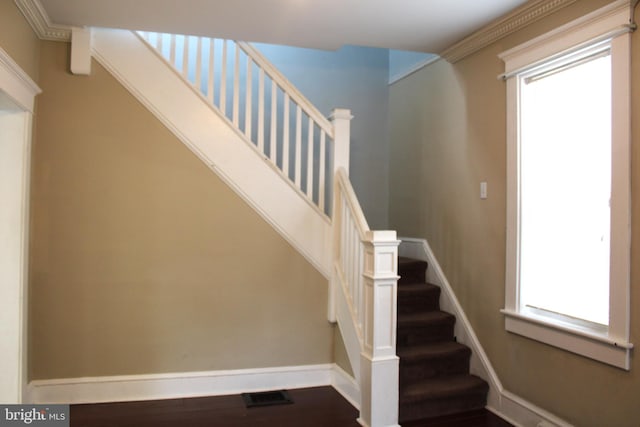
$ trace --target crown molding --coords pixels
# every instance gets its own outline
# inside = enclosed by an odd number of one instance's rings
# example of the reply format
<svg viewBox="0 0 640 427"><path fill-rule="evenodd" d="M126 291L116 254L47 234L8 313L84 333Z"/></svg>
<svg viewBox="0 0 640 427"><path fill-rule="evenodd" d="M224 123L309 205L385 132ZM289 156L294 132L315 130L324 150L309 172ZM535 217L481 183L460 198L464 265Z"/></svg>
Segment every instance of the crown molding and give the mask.
<svg viewBox="0 0 640 427"><path fill-rule="evenodd" d="M534 0L517 9L513 12L467 37L438 54L448 61L454 63L500 39L556 11L577 1L578 0ZM54 24L50 21L47 13L42 6L39 0L15 0L15 2L40 39L45 40L69 42L71 38L71 27Z"/></svg>
<svg viewBox="0 0 640 427"><path fill-rule="evenodd" d="M499 19L491 24L465 38L442 52L438 54L452 64L507 36L546 16L550 15L558 10L578 1L576 0L535 0L527 3L504 17Z"/></svg>
<svg viewBox="0 0 640 427"><path fill-rule="evenodd" d="M71 27L54 24L51 23L47 13L42 6L39 0L14 0L17 6L30 24L37 36L43 40L70 42L71 38Z"/></svg>

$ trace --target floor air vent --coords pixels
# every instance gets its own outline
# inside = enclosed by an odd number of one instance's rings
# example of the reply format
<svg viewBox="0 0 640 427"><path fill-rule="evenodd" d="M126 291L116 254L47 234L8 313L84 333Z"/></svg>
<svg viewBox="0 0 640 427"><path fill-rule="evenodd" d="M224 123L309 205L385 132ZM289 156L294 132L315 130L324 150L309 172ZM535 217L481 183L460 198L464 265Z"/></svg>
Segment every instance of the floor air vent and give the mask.
<svg viewBox="0 0 640 427"><path fill-rule="evenodd" d="M247 408L274 405L290 404L294 402L286 390L280 390L278 391L257 392L251 393L243 393L242 396Z"/></svg>

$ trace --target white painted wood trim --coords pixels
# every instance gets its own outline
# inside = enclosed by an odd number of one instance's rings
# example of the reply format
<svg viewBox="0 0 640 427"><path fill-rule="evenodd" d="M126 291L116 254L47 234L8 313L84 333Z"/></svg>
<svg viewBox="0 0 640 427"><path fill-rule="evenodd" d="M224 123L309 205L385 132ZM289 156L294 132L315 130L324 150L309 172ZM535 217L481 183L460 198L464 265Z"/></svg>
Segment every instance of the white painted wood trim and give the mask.
<svg viewBox="0 0 640 427"><path fill-rule="evenodd" d="M174 74L184 81L186 86L196 95L202 99L222 120L226 121L235 133L244 140L247 146L255 151L256 155L267 162L267 163L282 179L286 183L300 195L308 204L311 207L329 223L332 221L324 212L322 208L313 203L312 199L306 195L304 191L292 184L289 178L275 163L275 157L269 159L236 124L225 115L226 101L221 101L219 109L213 105L213 86L210 86L211 92L205 94L185 79L181 71L177 69L172 65L175 61L175 52L171 56L173 60L168 60L162 56L159 51L146 40L142 32L133 32L139 39L143 41L153 54L162 62L167 65ZM272 124L273 143L275 144L275 136L276 124L275 120ZM223 76L221 80L226 81L227 67L222 67ZM272 94L273 105L270 110L275 111L275 94ZM276 152L275 146L272 146L270 155L275 156ZM221 92L226 92L226 86L222 85ZM109 71L117 78L116 71ZM223 40L224 46L231 40ZM226 53L224 53L222 61L224 64ZM226 95L222 94L220 99L224 99ZM100 57L96 55L96 59L100 62ZM175 39L172 45L175 49ZM171 35L173 39L177 35ZM277 117L273 114L272 119ZM212 75L208 79L213 79ZM226 48L222 48L225 52Z"/></svg>
<svg viewBox="0 0 640 427"><path fill-rule="evenodd" d="M334 177L341 169L346 178L348 177L350 166L350 143L351 133L350 129L351 125L350 123L353 118L350 109L334 108L331 113L330 118L333 130L333 167Z"/></svg>
<svg viewBox="0 0 640 427"><path fill-rule="evenodd" d="M501 53L497 56L505 62L505 74L509 75L534 66L541 61L546 61L558 55L563 55L570 51L578 50L586 45L609 39L632 30L630 24L630 5L629 0L617 0L580 18L576 19L557 28Z"/></svg>
<svg viewBox="0 0 640 427"><path fill-rule="evenodd" d="M361 401L360 388L356 380L342 369L339 365L334 365L331 374L332 381L331 384L349 403L357 409L360 410Z"/></svg>
<svg viewBox="0 0 640 427"><path fill-rule="evenodd" d="M4 110L0 109L0 198L4 207L0 210L0 295L0 361L0 401L8 403L22 403L26 382L27 315L28 273L29 190L31 138L31 113L18 110ZM3 85L0 79L0 92ZM1 92L0 98L5 97Z"/></svg>
<svg viewBox="0 0 640 427"><path fill-rule="evenodd" d="M37 36L43 40L68 42L71 38L71 27L67 26L57 25L52 24L47 13L42 6L39 0L15 0L16 4L32 27Z"/></svg>
<svg viewBox="0 0 640 427"><path fill-rule="evenodd" d="M334 186L337 188L334 192L335 195L344 195L344 200L352 214L361 240L365 240L366 234L370 229L365 216L359 203L356 195L348 176L348 170L341 167L342 168L337 169L334 178Z"/></svg>
<svg viewBox="0 0 640 427"><path fill-rule="evenodd" d="M486 380L490 387L487 404L488 409L518 427L530 427L542 422L549 423L549 426L570 427L571 425L564 420L504 389L501 382L462 308L447 278L437 260L427 241L423 239L400 237L401 242L399 248L399 255L427 261L429 265L427 272L427 281L440 286L442 290L440 304L443 310L450 312L456 316L455 333L458 341L470 347L472 351L470 369L472 373Z"/></svg>
<svg viewBox="0 0 640 427"><path fill-rule="evenodd" d="M284 92L289 94L296 104L300 106L305 112L322 129L323 129L330 138L334 138L333 126L327 119L300 91L259 51L249 43L236 41L237 45L249 55L260 68L265 70L268 76L282 88Z"/></svg>
<svg viewBox="0 0 640 427"><path fill-rule="evenodd" d="M32 114L35 96L41 92L38 87L4 50L0 48L0 191L4 207L0 212L0 236L3 243L0 248L0 333L3 338L0 342L0 400L9 403L22 403L26 392L27 372L27 319L29 219L29 199L32 129Z"/></svg>
<svg viewBox="0 0 640 427"><path fill-rule="evenodd" d="M339 372L335 372L335 364L321 364L298 366L216 371L131 375L38 380L30 382L28 388L28 403L37 404L73 404L166 399L225 395L281 389L292 389L323 386L332 386L334 382L342 384L348 382ZM350 393L347 387L342 388Z"/></svg>
<svg viewBox="0 0 640 427"><path fill-rule="evenodd" d="M612 68L612 97L614 101L612 108L612 175L611 214L611 244L610 263L610 326L609 335L617 340L628 341L631 335L631 294L632 198L632 120L631 91L632 85L631 66L631 33L626 33L611 40ZM630 369L630 357L628 353L626 370Z"/></svg>
<svg viewBox="0 0 640 427"><path fill-rule="evenodd" d="M91 28L79 28L75 27L72 29L71 46L71 53L70 70L75 75L90 75L91 71Z"/></svg>
<svg viewBox="0 0 640 427"><path fill-rule="evenodd" d="M339 167L335 175L334 186L334 244L335 266L330 292L329 317L338 321L345 347L360 390L360 424L372 427L384 427L397 426L398 416L398 402L399 360L396 354L397 260L399 242L394 231L370 231L344 168ZM341 114L346 121L350 120L350 112L335 111L336 121ZM338 140L339 129L336 125L336 140Z"/></svg>
<svg viewBox="0 0 640 427"><path fill-rule="evenodd" d="M338 267L336 267L334 280L335 292L333 304L335 307L335 318L341 333L349 361L354 372L356 381L359 383L361 378L360 359L360 354L364 345L363 342L362 331L358 328L356 311L349 298L344 279Z"/></svg>
<svg viewBox="0 0 640 427"><path fill-rule="evenodd" d="M560 9L573 3L578 0L536 0L525 3L526 4L505 16L495 21L450 47L439 53L441 57L452 63L459 61L493 43L555 12Z"/></svg>
<svg viewBox="0 0 640 427"><path fill-rule="evenodd" d="M361 368L363 373L361 377L361 404L359 421L362 425L372 427L398 427L399 393L399 358L395 356L370 358L364 351L361 356ZM366 371L369 375L364 375Z"/></svg>
<svg viewBox="0 0 640 427"><path fill-rule="evenodd" d="M119 30L93 29L93 56L169 129L310 262L322 274L329 279L331 275L331 254L329 250L332 240L330 220L318 211L299 190L294 189L269 162L258 154L255 147L246 143L242 133L229 125L228 121L208 105L206 98L197 93L140 38L132 32Z"/></svg>
<svg viewBox="0 0 640 427"><path fill-rule="evenodd" d="M601 361L626 370L631 368L630 361L633 344L626 341L616 341L606 336L600 336L588 331L581 331L574 328L560 326L556 323L552 324L544 319L537 319L528 314L524 315L514 311L506 310L500 310L505 316L505 329L510 332L530 338L570 352Z"/></svg>
<svg viewBox="0 0 640 427"><path fill-rule="evenodd" d="M573 425L551 413L516 395L506 390L502 390L501 395L501 404L499 408L491 405L487 405L487 409L517 427L573 427Z"/></svg>
<svg viewBox="0 0 640 427"><path fill-rule="evenodd" d="M0 47L0 79L1 85L0 89L12 98L15 103L23 110L33 113L35 97L43 91L38 86L9 55L5 50Z"/></svg>
<svg viewBox="0 0 640 427"><path fill-rule="evenodd" d="M624 369L630 369L631 348L630 337L630 297L631 195L630 155L631 131L630 90L630 33L633 29L630 0L618 0L506 51L498 55L505 63L505 73L498 77L506 79L507 91L507 250L505 278L505 328L510 331L583 356ZM529 314L520 307L519 294L519 219L518 136L518 111L517 104L520 73L546 62L598 43L609 43L611 50L612 74L612 155L610 279L609 323L605 336L594 330L585 331L579 326L575 326Z"/></svg>

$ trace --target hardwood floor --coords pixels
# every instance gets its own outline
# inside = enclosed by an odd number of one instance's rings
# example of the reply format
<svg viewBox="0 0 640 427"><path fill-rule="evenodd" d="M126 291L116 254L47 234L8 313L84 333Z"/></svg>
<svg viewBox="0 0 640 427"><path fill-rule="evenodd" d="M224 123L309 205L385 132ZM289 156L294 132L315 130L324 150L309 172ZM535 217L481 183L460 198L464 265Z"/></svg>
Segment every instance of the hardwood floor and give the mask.
<svg viewBox="0 0 640 427"><path fill-rule="evenodd" d="M242 427L264 427L268 426L287 427L358 427L358 411L331 387L288 390L294 404L246 408L241 395L133 402L78 405L71 405L70 427ZM403 424L403 427L504 427L511 426L485 410L455 417L443 417L424 423Z"/></svg>
<svg viewBox="0 0 640 427"><path fill-rule="evenodd" d="M152 401L83 405L71 405L71 427L230 427L291 426L328 427L333 426L358 427L358 411L331 387L288 390L294 403L274 406L246 408L241 395Z"/></svg>

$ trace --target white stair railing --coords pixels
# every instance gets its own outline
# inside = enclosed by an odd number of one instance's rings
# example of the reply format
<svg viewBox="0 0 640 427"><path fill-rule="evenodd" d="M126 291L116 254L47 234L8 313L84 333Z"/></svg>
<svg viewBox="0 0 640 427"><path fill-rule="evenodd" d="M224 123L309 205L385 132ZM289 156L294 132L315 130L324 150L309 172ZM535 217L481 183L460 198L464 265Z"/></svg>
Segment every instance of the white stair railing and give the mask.
<svg viewBox="0 0 640 427"><path fill-rule="evenodd" d="M344 337L348 355L360 387L361 395L360 422L369 427L396 426L398 421L398 370L399 360L396 354L397 294L397 262L399 242L394 231L370 231L345 170L339 169L334 180L334 210L333 219L334 241L334 272L331 292L332 300L329 317L337 321Z"/></svg>
<svg viewBox="0 0 640 427"><path fill-rule="evenodd" d="M348 141L335 140L334 124L321 114L261 53L248 43L194 36L144 32L137 33L190 84L199 95L222 114L254 147L267 160L311 203L325 216L330 212L331 188L333 165L334 144L346 145L348 154ZM343 160L334 159L343 165Z"/></svg>

